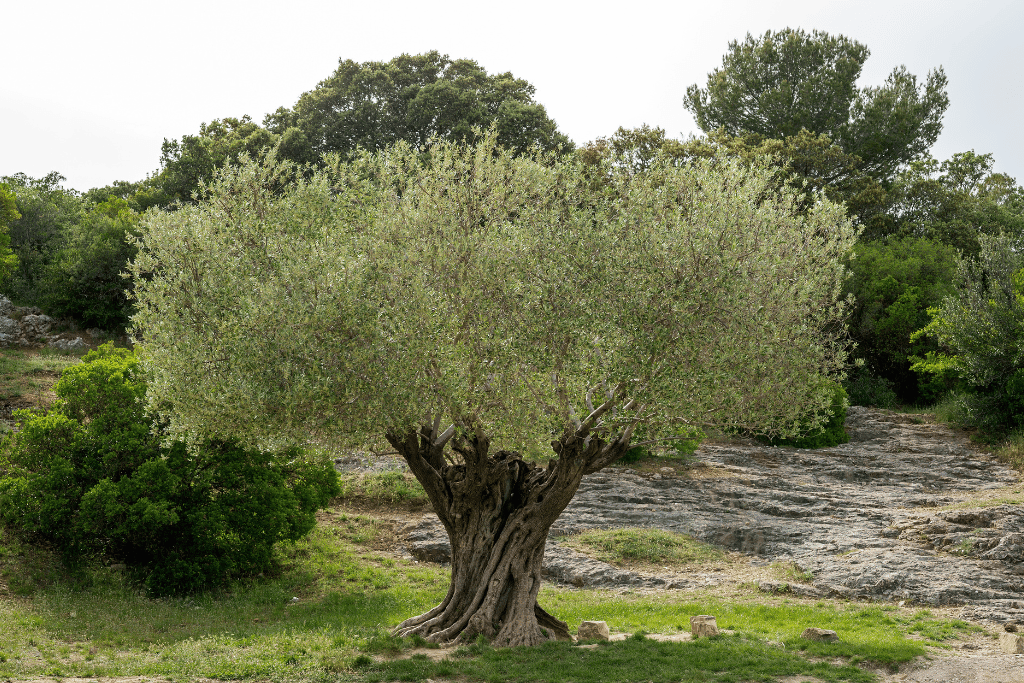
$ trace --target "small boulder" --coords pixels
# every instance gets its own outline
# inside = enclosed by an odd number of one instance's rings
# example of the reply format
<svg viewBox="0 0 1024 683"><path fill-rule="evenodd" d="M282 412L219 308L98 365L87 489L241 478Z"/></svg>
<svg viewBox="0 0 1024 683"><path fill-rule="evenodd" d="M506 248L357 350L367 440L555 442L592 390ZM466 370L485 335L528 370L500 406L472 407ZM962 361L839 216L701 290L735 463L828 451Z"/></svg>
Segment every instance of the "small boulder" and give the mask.
<svg viewBox="0 0 1024 683"><path fill-rule="evenodd" d="M806 628L801 635L802 638L809 640L820 642L837 642L839 639L837 633L832 630L817 628Z"/></svg>
<svg viewBox="0 0 1024 683"><path fill-rule="evenodd" d="M88 346L81 337L76 337L74 340L56 339L49 342L48 346L64 353L74 353L87 350Z"/></svg>
<svg viewBox="0 0 1024 683"><path fill-rule="evenodd" d="M609 641L610 637L610 631L605 621L582 621L578 629L577 634L578 640L592 640Z"/></svg>
<svg viewBox="0 0 1024 683"><path fill-rule="evenodd" d="M719 633L715 617L710 615L698 615L690 618L691 633L694 638L717 636Z"/></svg>
<svg viewBox="0 0 1024 683"><path fill-rule="evenodd" d="M999 639L999 645L1001 650L1006 653L1013 654L1024 654L1024 636L1013 633L1001 633Z"/></svg>

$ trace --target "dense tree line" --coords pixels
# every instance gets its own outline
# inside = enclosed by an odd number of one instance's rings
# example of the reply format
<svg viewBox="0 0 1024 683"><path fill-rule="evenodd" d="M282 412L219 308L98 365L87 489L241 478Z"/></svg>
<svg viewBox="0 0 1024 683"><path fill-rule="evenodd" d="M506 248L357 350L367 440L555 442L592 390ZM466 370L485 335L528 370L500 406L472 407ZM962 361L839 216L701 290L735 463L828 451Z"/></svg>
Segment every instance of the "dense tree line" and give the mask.
<svg viewBox="0 0 1024 683"><path fill-rule="evenodd" d="M130 314L130 283L121 276L135 252L134 239L141 214L152 208L173 210L193 202L218 169L243 157L261 158L272 152L277 158L315 166L328 151L348 157L360 150L378 150L402 141L422 150L432 137L472 143L481 132L493 128L501 145L522 154L534 148L569 151L574 147L534 97L534 86L510 73L489 74L473 60L454 60L435 51L420 55L402 55L388 62L340 61L338 69L314 89L303 94L292 108L280 107L258 124L248 116L219 118L202 124L197 134L163 140L159 171L138 182L121 181L82 193L64 188L59 172L37 179L20 174L0 180L0 291L21 305L38 305L52 315L72 318L84 325L123 330Z"/></svg>
<svg viewBox="0 0 1024 683"><path fill-rule="evenodd" d="M951 371L940 375L912 370L924 358L941 351L938 336L910 336L933 320L928 311L953 293L952 277L960 258L979 258L984 237L1024 233L1024 191L1013 178L993 172L993 155L966 151L940 161L928 156L949 103L944 72L938 66L921 79L898 65L881 85L858 87L856 82L871 51L856 40L820 32L786 29L730 43L720 66L709 73L707 83L690 85L683 102L705 134L700 137L676 141L655 127L620 131L575 149L535 99L533 86L509 73L489 74L473 60L454 60L437 52L400 56L387 62L340 61L336 71L289 107L281 107L258 123L247 116L218 118L202 125L196 134L163 141L159 169L147 178L77 193L62 187L58 173L34 180L20 174L0 181L0 290L20 304L37 304L53 315L71 317L86 325L123 329L130 313L130 283L120 275L133 257L140 216L151 207L174 211L202 196L218 168L247 158L273 157L317 167L326 152L351 160L361 150L382 150L400 141L422 151L432 137L471 143L485 130L494 129L499 145L521 154L535 148L575 155L595 169L610 158L616 166L641 172L662 156L681 164L725 154L751 164L768 157L781 182L797 190L806 211L823 196L843 205L862 233L850 259L846 292L855 299L847 325L860 364L851 368L846 387L854 402L888 405L931 402L960 385Z"/></svg>

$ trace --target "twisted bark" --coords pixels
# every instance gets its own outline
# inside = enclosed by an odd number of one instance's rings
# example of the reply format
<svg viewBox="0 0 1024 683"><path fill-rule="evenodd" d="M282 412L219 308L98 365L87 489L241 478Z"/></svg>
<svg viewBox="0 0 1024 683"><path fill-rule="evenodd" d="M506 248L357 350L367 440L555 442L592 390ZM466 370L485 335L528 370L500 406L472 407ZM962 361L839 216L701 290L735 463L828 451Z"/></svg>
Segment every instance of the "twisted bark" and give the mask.
<svg viewBox="0 0 1024 683"><path fill-rule="evenodd" d="M481 633L498 646L535 645L550 639L571 639L566 624L544 611L537 602L544 548L550 527L574 496L583 476L617 459L625 450L629 437L609 443L576 430L551 443L559 459L549 461L546 468L527 463L515 452L502 450L490 455L488 438L478 430L465 430L452 440L452 448L463 462L449 463L442 454L448 440L436 438L437 424L402 434L388 433L387 440L399 451L423 486L449 537L452 551L451 584L443 602L425 614L407 620L394 629L397 635L419 635L432 642L471 642Z"/></svg>

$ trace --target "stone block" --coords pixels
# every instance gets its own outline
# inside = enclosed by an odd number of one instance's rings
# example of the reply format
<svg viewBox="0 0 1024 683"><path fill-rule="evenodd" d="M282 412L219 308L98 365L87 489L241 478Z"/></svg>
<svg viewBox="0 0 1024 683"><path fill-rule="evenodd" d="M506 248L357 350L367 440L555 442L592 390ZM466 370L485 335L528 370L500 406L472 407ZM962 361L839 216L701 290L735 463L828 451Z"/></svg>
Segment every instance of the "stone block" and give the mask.
<svg viewBox="0 0 1024 683"><path fill-rule="evenodd" d="M1024 654L1024 636L1014 633L1001 633L999 639L1000 648L1003 652L1011 654Z"/></svg>
<svg viewBox="0 0 1024 683"><path fill-rule="evenodd" d="M715 636L719 634L716 620L714 616L708 615L699 615L690 617L691 633L694 638Z"/></svg>
<svg viewBox="0 0 1024 683"><path fill-rule="evenodd" d="M837 633L832 630L811 627L813 628L806 628L801 635L802 638L809 640L821 642L837 642L839 639Z"/></svg>
<svg viewBox="0 0 1024 683"><path fill-rule="evenodd" d="M577 636L578 640L591 640L610 641L610 631L605 621L582 621L578 629Z"/></svg>

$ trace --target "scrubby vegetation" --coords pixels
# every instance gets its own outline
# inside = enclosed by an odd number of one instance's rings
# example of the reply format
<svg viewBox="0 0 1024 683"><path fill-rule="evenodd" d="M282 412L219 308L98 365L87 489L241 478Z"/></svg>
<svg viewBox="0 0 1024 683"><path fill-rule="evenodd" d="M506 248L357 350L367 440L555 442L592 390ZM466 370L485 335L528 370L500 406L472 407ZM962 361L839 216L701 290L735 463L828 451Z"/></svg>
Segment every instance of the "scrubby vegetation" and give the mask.
<svg viewBox="0 0 1024 683"><path fill-rule="evenodd" d="M299 539L314 527L314 513L339 492L334 468L295 449L274 452L242 447L229 441L209 440L187 447L182 441L164 443L165 435L144 409L146 384L133 352L107 345L85 355L82 363L65 368L55 388L57 402L47 411L17 413L22 425L0 444L0 522L22 539L52 545L72 564L99 552L125 564L152 595L188 593L220 586L231 578L263 572L273 567L273 547L278 541Z"/></svg>

